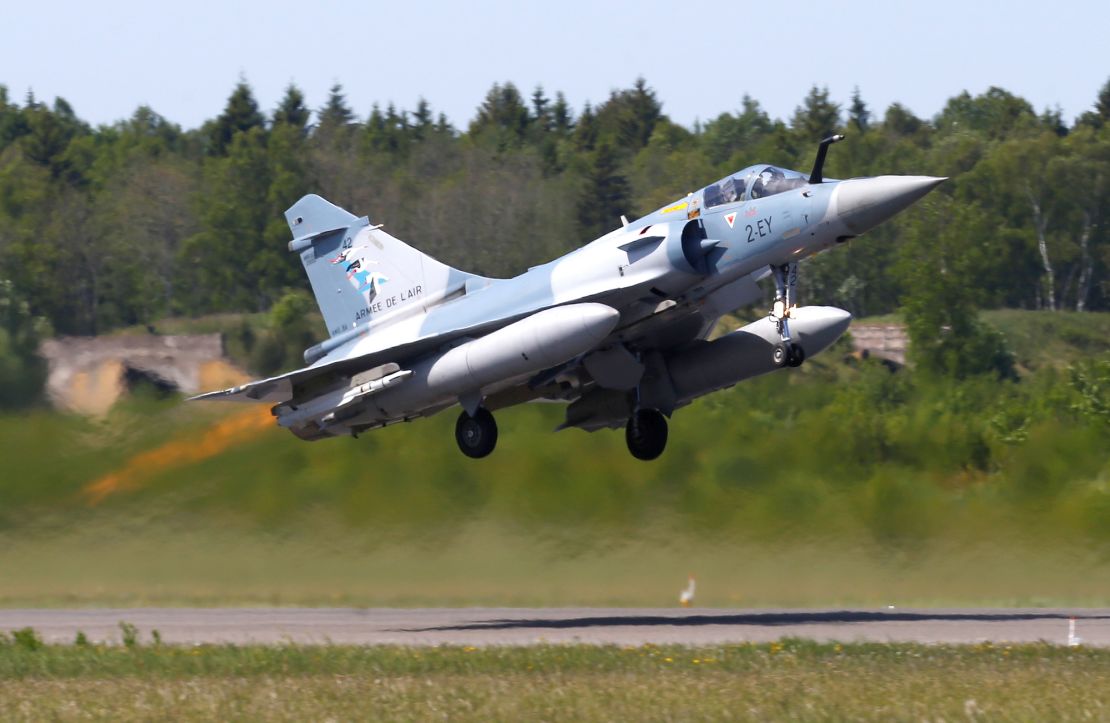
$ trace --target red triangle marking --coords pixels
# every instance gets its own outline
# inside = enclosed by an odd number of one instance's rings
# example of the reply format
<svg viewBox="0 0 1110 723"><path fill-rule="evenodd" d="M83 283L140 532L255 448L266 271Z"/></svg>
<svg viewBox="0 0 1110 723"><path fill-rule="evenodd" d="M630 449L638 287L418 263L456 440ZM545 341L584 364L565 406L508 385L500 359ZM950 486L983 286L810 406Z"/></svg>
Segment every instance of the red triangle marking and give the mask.
<svg viewBox="0 0 1110 723"><path fill-rule="evenodd" d="M726 221L731 228L733 228L736 216L736 211L726 215L725 218Z"/></svg>

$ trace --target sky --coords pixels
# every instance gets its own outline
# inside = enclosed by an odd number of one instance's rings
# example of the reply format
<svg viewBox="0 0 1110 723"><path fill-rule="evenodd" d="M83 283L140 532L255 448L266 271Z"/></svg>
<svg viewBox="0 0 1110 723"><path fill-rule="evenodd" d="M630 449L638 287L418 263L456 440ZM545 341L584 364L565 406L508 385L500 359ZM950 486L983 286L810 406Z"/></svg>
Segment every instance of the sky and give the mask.
<svg viewBox="0 0 1110 723"><path fill-rule="evenodd" d="M322 106L332 85L340 82L352 108L363 118L375 102L412 110L421 96L463 129L494 82L512 81L526 96L539 84L552 96L561 89L576 110L644 77L672 119L687 126L739 108L744 93L756 98L772 117L788 119L812 86L827 86L834 101L846 107L855 86L875 114L898 101L920 117L932 117L961 89L977 94L997 85L1029 100L1038 111L1059 106L1067 122L1092 107L1099 89L1110 77L1110 1L961 0L828 2L761 0L677 2L612 0L543 2L404 0L385 2L191 0L183 2L61 0L57 2L11 2L0 12L0 82L19 103L31 88L39 101L63 96L86 121L102 125L126 118L142 103L189 129L219 114L239 77L246 78L265 112L274 108L288 83L299 85L313 109Z"/></svg>

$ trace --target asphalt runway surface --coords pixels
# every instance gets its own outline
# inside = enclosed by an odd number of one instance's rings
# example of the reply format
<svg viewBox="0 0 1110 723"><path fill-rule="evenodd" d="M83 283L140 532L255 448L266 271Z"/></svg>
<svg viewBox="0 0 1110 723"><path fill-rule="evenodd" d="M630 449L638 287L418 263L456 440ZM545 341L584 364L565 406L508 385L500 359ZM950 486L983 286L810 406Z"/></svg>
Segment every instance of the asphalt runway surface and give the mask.
<svg viewBox="0 0 1110 723"><path fill-rule="evenodd" d="M1075 633L1084 645L1110 647L1110 609L783 609L509 608L359 609L347 608L134 608L126 609L0 609L0 631L32 627L48 642L72 642L80 630L93 642L121 642L120 621L136 625L143 641L150 641L151 631L156 629L164 642L179 644L218 643L318 643L434 645L520 645L541 643L654 644L710 644L734 642L767 642L790 636L823 641L903 641L927 643L1038 642L1067 645L1070 619L1075 618Z"/></svg>

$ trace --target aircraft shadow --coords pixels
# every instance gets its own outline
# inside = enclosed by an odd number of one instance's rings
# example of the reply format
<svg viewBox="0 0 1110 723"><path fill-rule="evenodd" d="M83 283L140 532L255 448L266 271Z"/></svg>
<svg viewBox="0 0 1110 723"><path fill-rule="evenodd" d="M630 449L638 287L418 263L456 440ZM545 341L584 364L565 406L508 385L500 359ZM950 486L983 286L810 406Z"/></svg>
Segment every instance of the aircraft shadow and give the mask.
<svg viewBox="0 0 1110 723"><path fill-rule="evenodd" d="M885 622L942 622L946 621L999 622L1051 619L1106 620L1110 615L1025 612L1006 613L1002 612L936 612L832 611L799 611L733 614L694 614L674 616L604 616L565 618L502 619L462 624L403 630L410 632L525 629L529 628L552 629L640 626L780 626L814 624L850 624Z"/></svg>

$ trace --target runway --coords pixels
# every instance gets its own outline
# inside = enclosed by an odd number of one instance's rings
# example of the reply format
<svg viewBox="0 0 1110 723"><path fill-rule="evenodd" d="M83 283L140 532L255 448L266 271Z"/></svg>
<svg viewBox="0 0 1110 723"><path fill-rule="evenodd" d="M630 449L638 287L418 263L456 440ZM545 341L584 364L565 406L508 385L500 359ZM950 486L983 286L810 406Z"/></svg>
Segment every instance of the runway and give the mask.
<svg viewBox="0 0 1110 723"><path fill-rule="evenodd" d="M146 642L156 629L164 642L178 644L223 643L318 643L436 645L522 645L542 643L645 644L712 644L736 642L767 642L790 636L823 641L917 642L928 643L1025 642L1043 641L1062 645L1068 642L1069 619L1076 618L1075 632L1084 645L1110 647L1110 609L782 609L730 610L725 609L551 608L358 609L346 608L134 608L126 609L0 609L0 631L32 627L48 642L71 643L80 630L93 642L119 643L121 639L120 621L135 625Z"/></svg>

